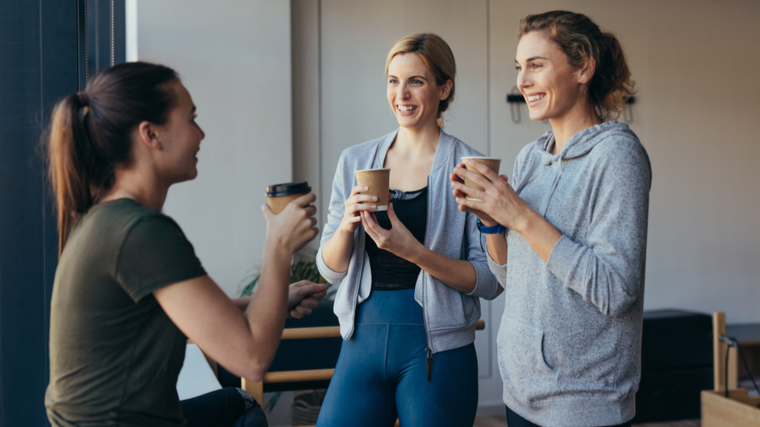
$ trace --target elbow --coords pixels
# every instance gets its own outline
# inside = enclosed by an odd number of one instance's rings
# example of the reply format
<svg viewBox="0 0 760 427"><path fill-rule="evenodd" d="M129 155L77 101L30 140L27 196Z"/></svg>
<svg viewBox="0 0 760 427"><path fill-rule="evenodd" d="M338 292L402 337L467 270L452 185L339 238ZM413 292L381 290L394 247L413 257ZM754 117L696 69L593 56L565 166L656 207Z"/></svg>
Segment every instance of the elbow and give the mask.
<svg viewBox="0 0 760 427"><path fill-rule="evenodd" d="M247 356L245 360L244 366L241 366L241 371L240 376L249 381L258 382L263 380L265 375L267 372L274 356L274 352L271 352L271 355L265 354L254 349L251 349L246 352Z"/></svg>
<svg viewBox="0 0 760 427"><path fill-rule="evenodd" d="M605 314L610 317L615 318L619 318L623 316L628 310L631 304L621 304L610 304L607 309Z"/></svg>
<svg viewBox="0 0 760 427"><path fill-rule="evenodd" d="M626 316L630 312L631 308L641 297L637 294L630 294L626 293L615 299L608 304L605 311L605 314L610 317L616 318L620 318Z"/></svg>
<svg viewBox="0 0 760 427"><path fill-rule="evenodd" d="M250 370L245 374L243 375L243 379L244 378L248 381L255 382L259 382L263 381L266 371L256 370Z"/></svg>
<svg viewBox="0 0 760 427"><path fill-rule="evenodd" d="M487 298L487 300L493 300L497 298L504 290L504 288L501 283L497 282L497 284L493 293L490 298Z"/></svg>
<svg viewBox="0 0 760 427"><path fill-rule="evenodd" d="M264 377L267 372L269 365L269 363L264 364L261 360L257 358L253 358L247 363L245 368L241 375L243 377L248 381L257 382L263 381Z"/></svg>

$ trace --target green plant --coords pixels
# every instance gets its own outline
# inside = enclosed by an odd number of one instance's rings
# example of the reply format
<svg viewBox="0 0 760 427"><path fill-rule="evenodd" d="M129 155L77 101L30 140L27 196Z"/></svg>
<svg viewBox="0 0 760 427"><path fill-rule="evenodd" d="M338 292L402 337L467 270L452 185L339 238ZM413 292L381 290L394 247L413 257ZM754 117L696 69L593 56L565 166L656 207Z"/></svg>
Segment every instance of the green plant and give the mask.
<svg viewBox="0 0 760 427"><path fill-rule="evenodd" d="M327 293L321 300L332 299L337 289L324 279L319 272L316 263L316 252L311 252L309 255L299 251L294 257L291 267L290 277L291 283L306 280L316 283L321 283L325 284ZM253 294L259 282L260 276L260 271L256 271L250 276L245 279L241 284L239 292L239 297L249 296ZM271 412L278 402L283 392L274 392L263 407L264 411ZM314 399L321 401L324 397L325 390L314 390Z"/></svg>
<svg viewBox="0 0 760 427"><path fill-rule="evenodd" d="M316 283L322 283L326 285L327 294L321 299L331 299L337 290L320 275L316 263L316 252L307 255L299 251L294 257L291 267L291 283L306 280ZM260 279L260 271L256 271L250 276L244 280L240 287L239 295L240 297L252 295Z"/></svg>

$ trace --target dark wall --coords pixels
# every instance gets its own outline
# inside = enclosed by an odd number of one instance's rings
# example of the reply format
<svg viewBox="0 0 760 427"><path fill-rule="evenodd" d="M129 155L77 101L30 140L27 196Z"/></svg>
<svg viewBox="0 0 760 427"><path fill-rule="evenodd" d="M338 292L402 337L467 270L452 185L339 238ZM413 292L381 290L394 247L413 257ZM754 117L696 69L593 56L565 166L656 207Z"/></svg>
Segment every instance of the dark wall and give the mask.
<svg viewBox="0 0 760 427"><path fill-rule="evenodd" d="M0 5L0 121L0 333L0 423L4 426L38 426L49 425L42 405L48 378L47 342L49 304L57 258L57 242L54 219L44 178L40 141L52 105L60 96L77 91L77 4L72 2L1 0Z"/></svg>
<svg viewBox="0 0 760 427"><path fill-rule="evenodd" d="M0 426L49 426L43 404L49 375L48 338L48 318L53 279L57 261L57 235L51 197L45 176L41 139L53 106L61 97L78 91L84 82L83 40L85 0L58 1L50 0L0 0ZM116 2L117 62L124 61L124 4L123 0ZM90 38L90 46L97 45L97 56L110 56L110 40L110 27L105 40ZM88 10L95 3L102 9L87 21L110 14L110 1L89 0Z"/></svg>

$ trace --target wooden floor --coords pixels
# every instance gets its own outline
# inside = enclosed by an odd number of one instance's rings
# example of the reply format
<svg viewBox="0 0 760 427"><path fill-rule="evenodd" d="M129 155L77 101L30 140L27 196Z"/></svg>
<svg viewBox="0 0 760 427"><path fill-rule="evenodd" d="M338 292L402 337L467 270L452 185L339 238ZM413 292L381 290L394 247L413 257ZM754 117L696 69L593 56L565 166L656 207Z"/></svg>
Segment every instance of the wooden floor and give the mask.
<svg viewBox="0 0 760 427"><path fill-rule="evenodd" d="M677 421L657 423L638 424L634 424L634 427L700 427L700 420L688 420L686 421ZM473 427L507 427L506 415L494 417L477 417Z"/></svg>

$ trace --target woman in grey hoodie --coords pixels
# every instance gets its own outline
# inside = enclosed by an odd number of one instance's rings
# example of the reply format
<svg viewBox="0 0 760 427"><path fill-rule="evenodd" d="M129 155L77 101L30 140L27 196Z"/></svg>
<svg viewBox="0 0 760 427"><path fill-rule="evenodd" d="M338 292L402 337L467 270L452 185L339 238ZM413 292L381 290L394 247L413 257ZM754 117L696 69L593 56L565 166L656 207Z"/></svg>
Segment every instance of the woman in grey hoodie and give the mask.
<svg viewBox="0 0 760 427"><path fill-rule="evenodd" d="M399 41L389 52L386 67L388 101L400 127L386 136L343 150L335 175L329 211L317 257L319 271L330 283L340 283L334 306L344 340L340 356L316 425L321 426L391 427L398 416L403 426L473 426L478 396L477 363L474 347L475 327L480 315L479 298L494 298L503 291L489 269L484 251L485 240L478 232L474 215L461 213L448 187L448 175L462 156L479 156L477 152L441 129L441 116L454 96L455 61L449 46L435 34L412 34ZM386 212L379 212L377 197L366 194L369 188L357 186L355 171L390 167L390 186L393 199Z"/></svg>
<svg viewBox="0 0 760 427"><path fill-rule="evenodd" d="M489 266L505 289L505 309L497 338L500 368L509 426L596 426L629 425L635 413L635 398L640 376L640 356L648 208L651 171L648 156L634 133L625 125L608 119L617 116L634 87L621 47L614 36L602 32L586 15L557 11L527 17L521 21L516 59L518 73L517 84L527 102L531 120L549 120L552 130L522 149L517 157L511 183L476 163L465 164L482 176L457 166L450 178L461 210L479 216L486 234ZM484 187L484 192L464 187L460 180L465 177Z"/></svg>

